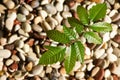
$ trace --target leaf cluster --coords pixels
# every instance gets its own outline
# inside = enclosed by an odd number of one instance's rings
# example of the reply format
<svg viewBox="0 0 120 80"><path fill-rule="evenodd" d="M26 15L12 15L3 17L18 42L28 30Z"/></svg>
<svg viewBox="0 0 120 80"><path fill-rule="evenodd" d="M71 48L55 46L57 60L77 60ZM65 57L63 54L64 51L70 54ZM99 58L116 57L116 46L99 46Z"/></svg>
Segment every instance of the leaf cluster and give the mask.
<svg viewBox="0 0 120 80"><path fill-rule="evenodd" d="M48 37L49 38L55 41L63 44L67 46L66 47L60 46L55 47L51 46L46 46L45 48L49 49L44 53L40 59L39 63L42 64L46 64L44 65L51 64L55 63L59 61L61 61L60 62L64 60L64 66L66 70L67 73L69 73L73 68L77 59L78 60L82 63L84 62L84 56L85 50L84 46L77 35L85 37L89 43L100 44L102 43L102 40L100 36L99 37L99 33L104 33L112 30L112 28L110 24L105 22L99 22L99 20L105 17L106 13L106 11L107 7L105 3L101 3L103 4L97 4L90 9L89 11L84 8L85 7L79 6L77 8L77 15L78 13L79 20L73 17L68 18L68 21L71 26L71 28L66 27L68 26L63 25L63 32L61 32L57 30L50 30L46 32ZM66 50L67 47L71 50L67 52ZM91 24L92 23L94 24Z"/></svg>

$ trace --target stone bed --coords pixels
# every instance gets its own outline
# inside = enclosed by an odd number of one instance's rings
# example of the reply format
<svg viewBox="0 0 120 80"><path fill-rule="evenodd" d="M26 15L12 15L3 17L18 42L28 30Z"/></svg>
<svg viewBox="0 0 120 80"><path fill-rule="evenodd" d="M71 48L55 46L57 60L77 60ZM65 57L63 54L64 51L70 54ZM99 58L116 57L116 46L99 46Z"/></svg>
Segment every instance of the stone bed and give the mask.
<svg viewBox="0 0 120 80"><path fill-rule="evenodd" d="M120 80L120 0L1 0L0 3L0 80ZM83 43L87 45L85 48L85 58L84 64L81 64L78 60L75 64L75 66L73 70L70 74L66 74L65 67L64 69L63 63L58 62L54 64L46 66L44 65L38 65L39 61L39 59L45 50L42 45L50 45L57 46L58 43L55 42L48 39L45 32L46 30L50 30L54 29L62 31L62 24L64 24L68 26L69 27L70 26L67 20L67 17L73 17L77 18L76 9L78 5L82 5L83 6L87 9L89 10L92 6L96 4L97 3L106 3L107 5L107 13L104 19L102 20L105 22L111 23L113 30L104 34L101 35L103 39L103 43L99 45L92 44L86 43L86 39L83 36L79 38L81 39Z"/></svg>

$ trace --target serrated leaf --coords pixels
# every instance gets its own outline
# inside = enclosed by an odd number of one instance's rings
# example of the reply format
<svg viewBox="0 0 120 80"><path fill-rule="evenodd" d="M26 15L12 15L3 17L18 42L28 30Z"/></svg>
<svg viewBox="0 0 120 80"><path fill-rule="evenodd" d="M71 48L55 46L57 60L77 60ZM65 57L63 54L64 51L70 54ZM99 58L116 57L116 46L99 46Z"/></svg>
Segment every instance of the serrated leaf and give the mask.
<svg viewBox="0 0 120 80"><path fill-rule="evenodd" d="M69 24L73 27L75 27L77 33L81 33L83 30L84 26L82 25L81 25L80 21L76 19L73 17L69 17L68 20Z"/></svg>
<svg viewBox="0 0 120 80"><path fill-rule="evenodd" d="M96 33L92 32L86 32L85 31L84 36L87 40L89 43L101 44L102 42L102 40Z"/></svg>
<svg viewBox="0 0 120 80"><path fill-rule="evenodd" d="M45 48L48 48L48 51L45 52L40 59L39 64L45 64L46 65L55 63L59 61L62 61L63 60L65 55L65 50L67 49L59 47L55 47L50 46Z"/></svg>
<svg viewBox="0 0 120 80"><path fill-rule="evenodd" d="M55 41L66 44L67 43L71 42L70 41L69 37L63 33L57 30L50 30L46 32L48 37Z"/></svg>
<svg viewBox="0 0 120 80"><path fill-rule="evenodd" d="M83 44L79 41L78 41L74 43L75 49L76 54L77 52L77 56L81 63L85 62L84 61L84 54L85 50Z"/></svg>
<svg viewBox="0 0 120 80"><path fill-rule="evenodd" d="M71 52L70 52L68 57L65 59L64 64L67 74L68 73L72 70L75 64L76 60L76 54L75 47L72 43L71 48Z"/></svg>
<svg viewBox="0 0 120 80"><path fill-rule="evenodd" d="M64 25L63 24L63 28L65 35L67 35L68 36L70 40L75 40L76 39L76 35L74 31Z"/></svg>
<svg viewBox="0 0 120 80"><path fill-rule="evenodd" d="M89 22L87 10L83 7L82 6L78 6L77 9L77 13L80 20L82 24L87 25Z"/></svg>
<svg viewBox="0 0 120 80"><path fill-rule="evenodd" d="M106 3L100 3L102 4L97 4L90 9L89 12L89 17L92 21L96 21L100 19L105 17L107 8Z"/></svg>
<svg viewBox="0 0 120 80"><path fill-rule="evenodd" d="M112 30L112 26L108 23L104 22L100 22L96 23L90 26L91 29L98 32L107 32Z"/></svg>

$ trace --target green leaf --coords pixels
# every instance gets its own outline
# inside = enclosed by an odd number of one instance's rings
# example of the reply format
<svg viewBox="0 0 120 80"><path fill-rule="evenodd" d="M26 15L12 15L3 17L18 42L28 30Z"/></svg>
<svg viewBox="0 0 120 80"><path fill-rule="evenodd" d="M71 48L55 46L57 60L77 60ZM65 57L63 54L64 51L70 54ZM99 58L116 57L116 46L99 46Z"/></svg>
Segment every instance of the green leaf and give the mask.
<svg viewBox="0 0 120 80"><path fill-rule="evenodd" d="M97 4L90 9L89 12L89 17L92 21L96 21L100 19L105 17L107 8L106 3L100 3L102 4Z"/></svg>
<svg viewBox="0 0 120 80"><path fill-rule="evenodd" d="M96 33L92 32L86 32L85 31L84 36L87 40L89 43L101 44L102 42L102 40Z"/></svg>
<svg viewBox="0 0 120 80"><path fill-rule="evenodd" d="M98 32L108 32L112 30L112 26L108 23L104 22L100 22L96 23L90 26L91 29Z"/></svg>
<svg viewBox="0 0 120 80"><path fill-rule="evenodd" d="M83 7L82 6L78 6L77 9L77 13L80 20L82 24L87 25L88 25L89 22L87 10Z"/></svg>
<svg viewBox="0 0 120 80"><path fill-rule="evenodd" d="M76 35L74 31L64 25L63 24L63 29L65 34L69 37L70 40L75 40L76 39Z"/></svg>
<svg viewBox="0 0 120 80"><path fill-rule="evenodd" d="M83 30L84 26L79 23L81 22L73 17L69 17L68 20L69 24L73 27L75 27L77 33L81 33Z"/></svg>
<svg viewBox="0 0 120 80"><path fill-rule="evenodd" d="M84 61L84 55L85 49L83 45L80 41L78 41L74 43L75 49L77 51L75 51L77 54L77 56L81 63L85 62Z"/></svg>
<svg viewBox="0 0 120 80"><path fill-rule="evenodd" d="M40 59L39 64L46 64L44 65L50 64L57 63L55 62L62 61L63 60L65 55L65 51L66 49L65 48L57 47L48 46L45 48L48 48L48 51L45 52Z"/></svg>
<svg viewBox="0 0 120 80"><path fill-rule="evenodd" d="M68 57L65 59L64 64L67 74L68 73L72 70L75 65L76 59L76 54L75 47L72 43L71 48L71 52L70 52Z"/></svg>
<svg viewBox="0 0 120 80"><path fill-rule="evenodd" d="M70 40L68 36L61 32L57 30L50 30L46 32L48 37L55 41L65 44L70 42Z"/></svg>

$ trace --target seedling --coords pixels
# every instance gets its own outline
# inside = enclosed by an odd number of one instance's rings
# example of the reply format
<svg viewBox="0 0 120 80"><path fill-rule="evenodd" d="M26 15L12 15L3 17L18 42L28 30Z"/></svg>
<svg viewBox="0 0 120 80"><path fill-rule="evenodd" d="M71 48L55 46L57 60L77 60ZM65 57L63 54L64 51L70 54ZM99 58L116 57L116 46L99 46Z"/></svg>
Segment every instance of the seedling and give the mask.
<svg viewBox="0 0 120 80"><path fill-rule="evenodd" d="M77 19L73 17L68 18L68 21L71 26L70 28L69 28L64 25L63 26L63 32L61 32L57 30L50 30L45 33L47 33L47 37L53 40L62 44L64 45L55 47L51 46L45 46L48 50L44 53L40 59L39 64L43 64L46 65L55 63L59 61L64 61L64 66L66 70L67 74L68 73L72 70L75 65L76 60L79 60L82 64L84 61L84 56L85 50L84 43L83 45L79 38L79 37L83 36L87 39L88 43L101 44L102 42L102 40L100 36L99 37L99 33L103 33L108 32L112 30L112 28L110 24L105 22L98 22L103 20L101 19L104 18L106 14L107 7L105 3L101 3L103 4L97 4L90 9L89 11L84 8L85 7L79 6L77 8L77 12L79 19ZM69 52L68 50L69 47Z"/></svg>

